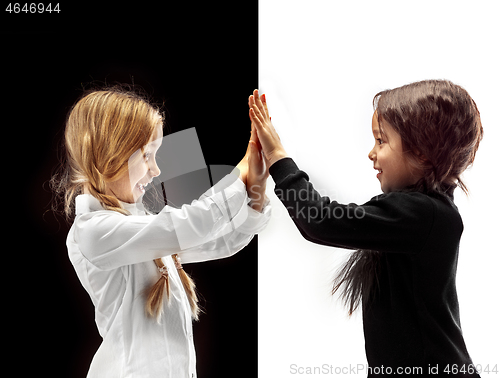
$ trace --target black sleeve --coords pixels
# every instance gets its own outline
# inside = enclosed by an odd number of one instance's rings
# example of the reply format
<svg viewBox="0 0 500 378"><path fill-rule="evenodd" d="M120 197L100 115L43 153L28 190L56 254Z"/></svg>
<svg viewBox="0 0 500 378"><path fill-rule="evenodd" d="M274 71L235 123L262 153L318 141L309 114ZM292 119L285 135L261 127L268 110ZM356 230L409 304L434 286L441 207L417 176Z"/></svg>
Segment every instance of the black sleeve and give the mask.
<svg viewBox="0 0 500 378"><path fill-rule="evenodd" d="M375 197L363 205L350 204L344 205L325 197L321 197L310 182L307 174L299 169L291 158L284 158L273 164L270 168L270 172L276 184L274 192L287 209L290 216L305 239L318 244L351 249L369 249L383 252L418 253L424 245L430 233L434 217L434 205L427 195L417 192L395 192Z"/></svg>

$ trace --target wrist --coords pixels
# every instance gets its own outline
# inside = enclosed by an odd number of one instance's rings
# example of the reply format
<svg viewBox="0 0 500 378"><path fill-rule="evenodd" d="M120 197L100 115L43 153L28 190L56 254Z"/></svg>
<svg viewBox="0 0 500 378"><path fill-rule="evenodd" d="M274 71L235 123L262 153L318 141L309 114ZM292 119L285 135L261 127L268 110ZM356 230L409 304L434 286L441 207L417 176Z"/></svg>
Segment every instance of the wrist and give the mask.
<svg viewBox="0 0 500 378"><path fill-rule="evenodd" d="M256 199L251 199L249 203L248 204L252 209L261 213L263 208L267 197L266 196L264 192L263 194L260 198Z"/></svg>
<svg viewBox="0 0 500 378"><path fill-rule="evenodd" d="M247 194L250 200L249 204L254 210L261 211L266 197L265 191L266 189L266 181L263 182L265 183L258 185L260 184L256 184L249 186L247 186Z"/></svg>
<svg viewBox="0 0 500 378"><path fill-rule="evenodd" d="M278 151L271 156L270 157L268 160L269 166L270 167L276 162L284 158L288 157L288 155L284 150L282 151Z"/></svg>

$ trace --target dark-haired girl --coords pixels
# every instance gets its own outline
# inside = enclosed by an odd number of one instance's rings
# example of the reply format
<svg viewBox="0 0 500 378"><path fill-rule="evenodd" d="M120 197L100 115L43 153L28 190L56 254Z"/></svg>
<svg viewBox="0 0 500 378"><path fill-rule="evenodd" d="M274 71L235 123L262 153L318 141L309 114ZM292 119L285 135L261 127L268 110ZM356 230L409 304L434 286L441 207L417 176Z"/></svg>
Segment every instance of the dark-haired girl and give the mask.
<svg viewBox="0 0 500 378"><path fill-rule="evenodd" d="M340 290L350 315L362 305L366 355L369 367L368 376L403 374L415 375L478 376L468 352L462 335L455 281L460 238L463 230L462 220L453 200L454 189L467 190L459 175L473 163L483 132L477 105L463 88L445 80L428 80L377 93L374 98L374 111L371 130L375 143L368 156L372 163L384 194L374 197L363 205L350 204L344 205L321 196L314 188L308 177L287 154L270 120L265 97L255 91L249 100L250 116L256 128L263 152L276 185L275 192L304 238L314 243L355 250L340 271L334 282L333 292Z"/></svg>

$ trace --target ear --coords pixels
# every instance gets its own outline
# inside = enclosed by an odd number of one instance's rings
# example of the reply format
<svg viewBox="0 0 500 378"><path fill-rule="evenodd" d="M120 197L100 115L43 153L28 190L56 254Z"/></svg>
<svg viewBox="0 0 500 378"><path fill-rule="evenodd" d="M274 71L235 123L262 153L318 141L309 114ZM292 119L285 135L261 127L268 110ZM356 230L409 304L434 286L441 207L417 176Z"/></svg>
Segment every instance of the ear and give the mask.
<svg viewBox="0 0 500 378"><path fill-rule="evenodd" d="M419 150L417 149L415 149L414 152L415 157L419 160L419 163L425 164L429 163L429 161L425 155Z"/></svg>
<svg viewBox="0 0 500 378"><path fill-rule="evenodd" d="M415 149L410 153L408 154L406 160L410 168L415 175L419 176L424 174L426 170L431 168L432 166L429 161L426 157L420 150Z"/></svg>

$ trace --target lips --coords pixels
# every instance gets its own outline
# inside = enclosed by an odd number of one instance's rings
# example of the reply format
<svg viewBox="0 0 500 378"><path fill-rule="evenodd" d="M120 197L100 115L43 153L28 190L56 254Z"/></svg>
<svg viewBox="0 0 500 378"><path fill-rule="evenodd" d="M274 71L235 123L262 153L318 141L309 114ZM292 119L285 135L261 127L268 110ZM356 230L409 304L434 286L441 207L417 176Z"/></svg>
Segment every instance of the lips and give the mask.
<svg viewBox="0 0 500 378"><path fill-rule="evenodd" d="M136 186L140 191L144 193L145 191L145 187L150 183L146 182L148 183L137 183Z"/></svg>
<svg viewBox="0 0 500 378"><path fill-rule="evenodd" d="M379 178L382 173L383 173L382 169L375 167L374 168L376 171L377 169L379 173L378 173L376 177Z"/></svg>

